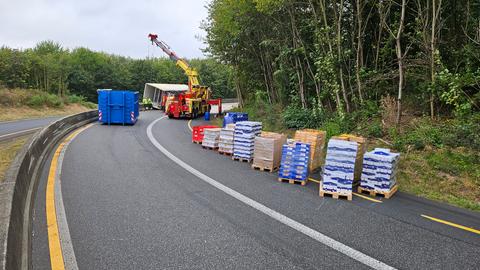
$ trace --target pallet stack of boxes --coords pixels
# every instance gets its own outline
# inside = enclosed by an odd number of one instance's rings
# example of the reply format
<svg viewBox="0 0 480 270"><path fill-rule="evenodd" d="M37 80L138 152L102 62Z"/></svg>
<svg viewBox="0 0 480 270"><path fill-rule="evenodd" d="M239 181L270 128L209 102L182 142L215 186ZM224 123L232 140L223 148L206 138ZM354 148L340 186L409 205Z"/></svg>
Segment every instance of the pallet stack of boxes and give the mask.
<svg viewBox="0 0 480 270"><path fill-rule="evenodd" d="M295 132L294 140L297 141L310 144L311 148L310 153L310 157L309 172L313 172L318 169L323 165L324 161L324 147L326 139L326 132L318 130L310 129L305 129L303 130L299 130Z"/></svg>
<svg viewBox="0 0 480 270"><path fill-rule="evenodd" d="M239 160L246 161L250 162L253 158L254 149L255 137L261 134L262 126L261 122L246 121L242 121L235 124L234 139L234 145L233 160Z"/></svg>
<svg viewBox="0 0 480 270"><path fill-rule="evenodd" d="M390 149L376 148L373 151L365 153L363 161L363 168L359 191L365 190L366 191L373 191L374 194L384 194L387 199L396 191L396 176L399 158L400 158L400 154L390 152Z"/></svg>
<svg viewBox="0 0 480 270"><path fill-rule="evenodd" d="M221 128L208 128L204 130L204 136L202 141L202 145L204 148L217 149L218 147L219 140Z"/></svg>
<svg viewBox="0 0 480 270"><path fill-rule="evenodd" d="M344 141L344 140L331 139L328 144L327 148L327 152L323 178L323 180L320 186L320 195L323 196L323 193L331 194L348 195L352 194L352 189L354 178L355 159L358 151L358 144L355 142Z"/></svg>
<svg viewBox="0 0 480 270"><path fill-rule="evenodd" d="M287 139L285 135L271 132L262 132L260 136L255 137L254 151L253 158L253 163L252 168L257 169L264 171L273 172L279 169L281 159L282 155L282 147L286 142Z"/></svg>
<svg viewBox="0 0 480 270"><path fill-rule="evenodd" d="M367 149L367 141L366 139L362 137L349 134L344 134L337 136L333 136L332 139L342 140L346 141L355 142L358 144L358 149L357 154L355 158L355 162L354 181L355 183L359 183L361 178L362 171L363 157Z"/></svg>
<svg viewBox="0 0 480 270"><path fill-rule="evenodd" d="M352 200L352 192L354 184L360 180L363 160L363 156L366 146L366 140L363 138L345 134L337 137L332 137L329 142L327 148L327 152L324 171L323 174L323 180L320 186L320 196L324 196L324 194L331 194L334 198L338 198L338 196L346 196L348 200Z"/></svg>
<svg viewBox="0 0 480 270"><path fill-rule="evenodd" d="M222 128L220 132L219 143L219 153L230 155L234 154L233 153L234 141L234 134L235 124L227 124L225 128Z"/></svg>
<svg viewBox="0 0 480 270"><path fill-rule="evenodd" d="M305 186L308 175L308 169L310 157L310 144L299 142L286 143L288 144L283 145L282 150L282 156L279 173L279 181L286 180L290 180L290 183L294 183L296 181L300 181Z"/></svg>

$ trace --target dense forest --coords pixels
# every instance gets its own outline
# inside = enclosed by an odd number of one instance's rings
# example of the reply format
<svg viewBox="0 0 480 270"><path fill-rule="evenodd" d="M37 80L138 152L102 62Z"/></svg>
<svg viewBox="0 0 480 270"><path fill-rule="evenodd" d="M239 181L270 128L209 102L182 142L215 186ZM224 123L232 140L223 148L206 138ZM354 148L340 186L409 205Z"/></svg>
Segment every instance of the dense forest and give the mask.
<svg viewBox="0 0 480 270"><path fill-rule="evenodd" d="M143 91L145 82L172 83L187 83L187 78L179 68L168 58L133 59L90 50L86 48L78 48L71 50L63 48L60 44L50 41L44 41L37 44L34 48L21 50L5 47L0 47L0 87L15 88L29 88L36 89L62 96L68 94L86 97L88 100L96 102L96 89L126 89ZM233 86L229 83L233 74L231 69L219 63L213 59L191 59L190 64L199 70L201 82L212 88L214 96L223 97L230 97L234 96Z"/></svg>
<svg viewBox="0 0 480 270"><path fill-rule="evenodd" d="M315 125L306 123L311 120L319 122L325 114L333 112L341 117L368 106L389 106L393 122L399 123L405 114L427 115L434 119L440 116L463 115L480 111L480 0L355 0L213 0L209 5L209 18L202 24L207 33L208 53L219 61L229 64L233 69L235 90L238 96L244 103L261 102L268 104L281 104L284 109L284 118L291 127L298 125Z"/></svg>

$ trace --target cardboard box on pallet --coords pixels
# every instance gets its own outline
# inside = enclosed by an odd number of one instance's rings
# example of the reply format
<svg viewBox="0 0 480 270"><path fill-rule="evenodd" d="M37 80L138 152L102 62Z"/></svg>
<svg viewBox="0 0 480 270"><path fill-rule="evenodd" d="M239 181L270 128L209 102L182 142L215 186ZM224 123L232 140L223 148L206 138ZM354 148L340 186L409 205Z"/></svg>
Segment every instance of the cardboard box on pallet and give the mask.
<svg viewBox="0 0 480 270"><path fill-rule="evenodd" d="M321 187L322 191L329 193L337 193L343 195L347 195L352 193L352 191L354 180L355 166L358 149L358 142L333 139L331 139L328 143L323 179Z"/></svg>
<svg viewBox="0 0 480 270"><path fill-rule="evenodd" d="M219 143L219 152L227 153L229 154L233 154L234 134L234 129L235 125L233 124L229 124L224 128L222 128L220 132Z"/></svg>
<svg viewBox="0 0 480 270"><path fill-rule="evenodd" d="M255 137L254 151L253 158L253 166L264 169L268 169L272 171L279 168L281 160L282 154L282 147L287 141L286 135L277 133L267 132L262 132L260 136Z"/></svg>
<svg viewBox="0 0 480 270"><path fill-rule="evenodd" d="M365 138L349 134L344 134L337 136L333 136L331 139L341 140L353 142L356 142L358 145L357 153L355 161L355 165L354 170L355 170L354 177L354 182L359 182L361 178L362 171L363 157L367 149L367 141Z"/></svg>
<svg viewBox="0 0 480 270"><path fill-rule="evenodd" d="M325 131L310 129L306 129L302 130L297 130L294 137L294 140L310 144L311 148L310 155L310 160L309 169L311 173L322 166L324 162L324 150L326 138L326 133Z"/></svg>
<svg viewBox="0 0 480 270"><path fill-rule="evenodd" d="M310 145L300 142L295 142L290 144L286 144L282 146L282 157L279 172L279 178L292 180L303 181L307 180L308 174L308 170L310 155Z"/></svg>
<svg viewBox="0 0 480 270"><path fill-rule="evenodd" d="M234 140L234 150L233 157L236 158L251 160L253 158L254 146L255 137L261 134L262 124L261 122L244 121L235 123Z"/></svg>
<svg viewBox="0 0 480 270"><path fill-rule="evenodd" d="M391 153L390 149L376 148L373 151L365 153L364 158L362 176L360 187L361 187L367 190L373 190L380 193L389 193L396 184L396 177L398 162L400 157L400 153Z"/></svg>
<svg viewBox="0 0 480 270"><path fill-rule="evenodd" d="M202 143L202 146L206 147L217 148L218 146L219 139L221 128L209 128L204 130L204 135Z"/></svg>

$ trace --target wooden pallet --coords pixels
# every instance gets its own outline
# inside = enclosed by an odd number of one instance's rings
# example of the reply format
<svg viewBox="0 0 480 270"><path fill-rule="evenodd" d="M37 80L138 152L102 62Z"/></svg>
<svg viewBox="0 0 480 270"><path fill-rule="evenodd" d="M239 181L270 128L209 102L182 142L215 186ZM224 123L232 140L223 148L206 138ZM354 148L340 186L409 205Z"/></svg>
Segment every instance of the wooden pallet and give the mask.
<svg viewBox="0 0 480 270"><path fill-rule="evenodd" d="M319 196L321 197L330 196L334 199L346 198L348 201L352 201L353 193L347 194L341 194L343 193L325 191L324 192L322 183L320 183L319 192Z"/></svg>
<svg viewBox="0 0 480 270"><path fill-rule="evenodd" d="M381 195L385 197L387 199L391 198L397 191L398 189L398 185L395 185L389 192L385 192L373 190L368 189L360 187L359 185L358 189L358 193L364 193L374 197L374 196Z"/></svg>
<svg viewBox="0 0 480 270"><path fill-rule="evenodd" d="M252 165L252 168L256 170L270 172L274 172L278 170L279 168L280 167L276 167L272 168L255 165Z"/></svg>
<svg viewBox="0 0 480 270"><path fill-rule="evenodd" d="M202 148L212 150L216 150L219 148L217 147L203 146L202 144Z"/></svg>
<svg viewBox="0 0 480 270"><path fill-rule="evenodd" d="M197 144L202 144L202 142L200 141L192 141L192 143Z"/></svg>
<svg viewBox="0 0 480 270"><path fill-rule="evenodd" d="M298 184L302 186L305 186L307 182L307 180L300 180L292 179L282 178L278 178L278 181L281 182L287 182L291 184Z"/></svg>
<svg viewBox="0 0 480 270"><path fill-rule="evenodd" d="M219 150L218 153L222 155L231 156L233 155L233 153L225 152Z"/></svg>
<svg viewBox="0 0 480 270"><path fill-rule="evenodd" d="M251 163L253 159L249 159L243 158L232 156L232 160L237 161L249 163Z"/></svg>

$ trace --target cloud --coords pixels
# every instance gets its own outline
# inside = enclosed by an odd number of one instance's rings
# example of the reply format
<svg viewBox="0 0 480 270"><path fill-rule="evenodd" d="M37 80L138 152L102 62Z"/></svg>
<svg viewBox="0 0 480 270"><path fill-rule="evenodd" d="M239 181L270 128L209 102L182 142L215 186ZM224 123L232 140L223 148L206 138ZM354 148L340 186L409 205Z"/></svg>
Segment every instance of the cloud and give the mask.
<svg viewBox="0 0 480 270"><path fill-rule="evenodd" d="M163 56L163 52L158 48L152 47L147 37L150 32L155 33L175 50L179 56L190 58L202 56L201 49L205 45L195 37L206 35L199 27L201 22L207 17L206 0L135 0L131 1L123 0L112 1L104 0L18 0L12 1L2 0L0 4L0 44L16 48L28 48L43 40L53 40L61 43L64 47L71 48L82 46L95 50L137 58L144 58L148 56Z"/></svg>

